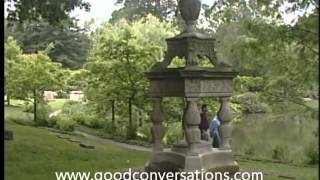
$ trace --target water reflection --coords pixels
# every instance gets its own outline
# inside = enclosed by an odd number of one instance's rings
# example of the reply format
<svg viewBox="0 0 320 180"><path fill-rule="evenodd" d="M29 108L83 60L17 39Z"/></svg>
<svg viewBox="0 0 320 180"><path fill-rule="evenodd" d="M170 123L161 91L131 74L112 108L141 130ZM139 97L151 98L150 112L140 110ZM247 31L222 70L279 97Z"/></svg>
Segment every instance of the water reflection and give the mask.
<svg viewBox="0 0 320 180"><path fill-rule="evenodd" d="M318 120L313 118L307 113L288 113L284 114L255 114L245 115L233 120L232 124L233 128L232 139L232 148L235 154L245 154L259 158L272 158L276 148L283 149L286 159L290 161L295 161L294 158L300 156L304 153L304 148L313 141L317 141L314 134L318 127Z"/></svg>

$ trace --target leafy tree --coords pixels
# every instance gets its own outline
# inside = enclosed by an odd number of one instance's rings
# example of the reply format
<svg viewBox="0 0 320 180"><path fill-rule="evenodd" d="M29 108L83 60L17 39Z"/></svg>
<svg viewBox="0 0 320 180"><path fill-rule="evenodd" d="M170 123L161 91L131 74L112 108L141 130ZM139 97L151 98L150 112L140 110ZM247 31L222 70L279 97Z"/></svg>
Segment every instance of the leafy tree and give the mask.
<svg viewBox="0 0 320 180"><path fill-rule="evenodd" d="M90 4L81 0L53 0L55 1L49 0L5 0L8 2L13 2L15 8L8 9L8 20L12 21L27 22L34 21L43 20L53 25L72 24L74 19L70 18L69 13L76 8L84 9L89 12L90 8Z"/></svg>
<svg viewBox="0 0 320 180"><path fill-rule="evenodd" d="M204 14L203 14L205 18L207 23L209 23L208 29L216 32L220 25L227 23L236 22L242 19L247 18L260 19L265 22L270 23L282 23L285 17L288 13L295 14L300 14L301 17L309 13L308 12L307 9L319 9L318 3L314 0L304 0L300 1L282 0L272 1L250 0L234 0L228 1L220 0L216 0L213 4L209 5L203 4Z"/></svg>
<svg viewBox="0 0 320 180"><path fill-rule="evenodd" d="M154 63L162 58L165 45L164 38L173 35L173 29L165 23L160 22L155 17L149 16L136 22L129 23L123 20L114 25L107 23L97 30L93 37L93 47L85 67L87 76L87 82L86 95L96 106L97 112L106 112L107 106L111 100L116 100L119 108L122 114L130 114L123 117L128 117L128 138L133 138L132 106L142 110L146 109L147 86L148 82L144 74L151 66Z"/></svg>
<svg viewBox="0 0 320 180"><path fill-rule="evenodd" d="M8 26L7 29L6 36L12 36L20 43L24 53L35 53L46 48L50 43L53 43L54 47L48 54L50 58L56 62L62 63L63 67L67 68L76 69L81 67L84 63L87 57L89 49L90 44L90 40L87 34L82 30L78 28L63 28L54 26L42 21L40 22L23 23L21 24L15 23L11 26Z"/></svg>
<svg viewBox="0 0 320 180"><path fill-rule="evenodd" d="M5 93L7 97L7 102L9 106L11 97L18 96L15 93L16 82L15 77L17 75L15 71L16 66L15 65L21 61L20 58L21 60L22 51L17 42L11 37L9 37L6 44L5 45Z"/></svg>
<svg viewBox="0 0 320 180"><path fill-rule="evenodd" d="M318 79L318 41L315 39L318 34L318 15L315 9L312 14L306 14L298 20L296 24L290 26L277 23L267 22L262 18L251 16L247 16L234 21L222 24L217 31L216 36L220 43L217 48L219 58L229 62L244 75L257 77L258 76L263 77L265 84L263 91L264 99L270 102L289 101L305 106L302 100L303 94L307 91L318 87L317 83Z"/></svg>
<svg viewBox="0 0 320 180"><path fill-rule="evenodd" d="M45 51L41 51L36 54L21 54L17 45L10 36L6 45L6 60L7 64L6 68L7 76L6 81L7 87L6 85L7 92L11 93L14 97L18 97L20 99L29 101L30 96L33 100L34 108L34 120L37 121L37 104L43 103L43 95L45 90L58 90L62 89L65 85L65 79L66 72L61 68L61 64L57 63L53 63L49 57L48 58L47 53L50 49L50 45Z"/></svg>
<svg viewBox="0 0 320 180"><path fill-rule="evenodd" d="M177 14L177 1L175 0L156 0L152 1L148 0L117 0L116 4L123 4L123 7L118 10L114 11L112 14L111 22L115 22L123 18L129 21L137 20L141 18L145 17L149 14L153 15L161 20L168 21L172 19L173 15Z"/></svg>

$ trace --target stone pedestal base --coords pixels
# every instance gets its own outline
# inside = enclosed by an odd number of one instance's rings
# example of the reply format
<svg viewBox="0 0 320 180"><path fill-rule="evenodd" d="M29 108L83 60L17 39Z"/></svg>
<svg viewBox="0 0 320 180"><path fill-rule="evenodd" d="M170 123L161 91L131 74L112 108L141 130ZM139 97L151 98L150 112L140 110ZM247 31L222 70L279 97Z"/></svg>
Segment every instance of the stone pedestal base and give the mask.
<svg viewBox="0 0 320 180"><path fill-rule="evenodd" d="M145 171L150 172L179 172L177 171L193 172L197 170L201 171L202 169L206 172L228 172L233 175L235 172L239 171L239 167L236 161L234 160L233 155L231 150L220 150L215 148L211 148L212 150L208 152L204 152L197 155L189 155L186 153L175 152L170 149L166 149L161 152L152 152L149 162L146 163Z"/></svg>

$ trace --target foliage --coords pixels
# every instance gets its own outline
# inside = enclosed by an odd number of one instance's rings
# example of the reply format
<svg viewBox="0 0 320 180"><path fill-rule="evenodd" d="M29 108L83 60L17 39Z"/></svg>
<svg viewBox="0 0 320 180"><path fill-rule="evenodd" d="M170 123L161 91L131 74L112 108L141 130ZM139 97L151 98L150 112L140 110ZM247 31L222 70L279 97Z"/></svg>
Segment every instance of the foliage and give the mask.
<svg viewBox="0 0 320 180"><path fill-rule="evenodd" d="M304 152L307 158L307 163L310 164L318 164L319 162L319 143L318 145L317 141L315 137L314 140L304 148Z"/></svg>
<svg viewBox="0 0 320 180"><path fill-rule="evenodd" d="M33 117L31 113L26 113L22 111L21 112L21 108L15 107L5 107L5 121L8 122L12 121L13 122L20 125L33 126L35 126L35 122L33 121Z"/></svg>
<svg viewBox="0 0 320 180"><path fill-rule="evenodd" d="M37 105L40 104L44 105L45 103L43 99L43 91L48 90L62 89L65 84L64 75L67 73L61 69L61 65L57 63L53 63L46 53L50 50L50 46L44 51L39 52L36 54L21 54L16 50L19 53L12 57L11 51L12 53L14 49L19 49L10 36L6 44L8 48L6 52L6 61L8 62L8 66L6 67L7 73L8 78L6 80L8 85L7 88L10 96L16 97L23 100L29 101L30 97L33 99L34 107L34 117L36 121L38 115L37 110ZM17 60L10 60L15 59Z"/></svg>
<svg viewBox="0 0 320 180"><path fill-rule="evenodd" d="M129 123L125 127L133 127L133 123L130 119L130 114L128 108L129 99L132 104L132 109L141 110L145 110L150 109L147 97L147 88L148 82L144 74L157 60L161 60L165 46L164 38L173 35L174 31L168 24L162 23L154 17L149 16L138 21L129 23L123 20L114 25L106 23L96 31L93 37L94 46L91 50L90 55L85 66L86 85L85 90L86 97L91 101L94 112L100 113L99 116L106 117L111 104L111 100L116 100L117 113L120 117L121 121L125 121L128 117Z"/></svg>
<svg viewBox="0 0 320 180"><path fill-rule="evenodd" d="M236 22L244 18L254 18L263 20L264 22L273 23L283 23L284 20L287 14L291 13L294 14L298 14L298 13L302 16L307 15L308 13L307 9L314 9L318 8L317 2L313 0L307 1L298 1L284 0L270 1L248 0L245 1L241 0L234 0L230 1L218 0L209 5L203 4L203 14L206 20L209 25L209 30L216 31L221 25Z"/></svg>
<svg viewBox="0 0 320 180"><path fill-rule="evenodd" d="M181 122L177 122L173 123L167 124L166 129L166 133L163 139L163 141L165 144L169 144L170 145L177 142L177 141L182 139L183 137L183 132Z"/></svg>
<svg viewBox="0 0 320 180"><path fill-rule="evenodd" d="M278 160L284 161L286 160L286 156L288 153L288 148L284 145L276 145L272 150L272 158Z"/></svg>
<svg viewBox="0 0 320 180"><path fill-rule="evenodd" d="M233 103L236 103L241 105L242 112L247 113L264 113L271 112L271 108L266 104L260 101L258 97L257 93L250 92L246 92L246 93L241 94L233 97L232 100Z"/></svg>
<svg viewBox="0 0 320 180"><path fill-rule="evenodd" d="M66 131L73 131L75 127L76 123L71 119L68 117L64 115L60 115L56 116L54 120L55 120L56 124L55 127L61 130Z"/></svg>
<svg viewBox="0 0 320 180"><path fill-rule="evenodd" d="M18 68L17 65L21 60L22 51L18 44L12 37L8 37L7 42L5 44L5 91L9 104L10 102L10 98L18 97L21 95L17 93L16 88L16 87L19 82L17 82L16 77L18 75L16 72Z"/></svg>
<svg viewBox="0 0 320 180"><path fill-rule="evenodd" d="M177 14L177 1L175 0L160 0L153 2L154 1L144 0L117 0L116 4L121 4L124 6L123 7L117 10L113 11L112 16L112 17L109 22L116 22L123 18L129 21L132 21L140 19L145 17L149 14L151 14L161 20L169 21L172 17L172 16Z"/></svg>
<svg viewBox="0 0 320 180"><path fill-rule="evenodd" d="M318 44L314 39L316 35L317 29L316 22L318 18L314 11L313 14L300 18L297 24L292 27L284 25L274 24L268 23L258 18L244 18L232 23L227 23L220 26L216 35L219 42L218 47L218 58L233 65L235 69L239 71L241 75L256 77L260 77L264 80L263 93L264 99L271 103L282 101L290 101L302 105L302 97L304 93L317 87L318 73L318 54L316 51ZM301 29L308 29L308 32L300 33Z"/></svg>
<svg viewBox="0 0 320 180"><path fill-rule="evenodd" d="M49 115L50 111L50 106L47 105L42 103L39 103L37 109L37 115L36 115L37 117L35 122L37 126L47 126L48 124Z"/></svg>
<svg viewBox="0 0 320 180"><path fill-rule="evenodd" d="M79 28L75 27L74 28L64 27L63 28L54 26L47 23L43 21L37 22L31 22L19 24L17 23L12 23L11 26L6 25L6 37L13 36L21 46L24 53L35 53L46 48L49 44L53 45L52 49L48 52L48 56L55 62L62 63L63 67L75 69L80 68L84 63L87 57L90 46L90 40L88 36L85 31Z"/></svg>
<svg viewBox="0 0 320 180"><path fill-rule="evenodd" d="M251 92L262 91L264 87L264 82L263 78L259 77L243 76L238 76L233 80L234 86L234 88L236 92L242 93L250 91Z"/></svg>
<svg viewBox="0 0 320 180"><path fill-rule="evenodd" d="M90 8L90 4L81 0L71 0L73 1L65 0L57 0L53 1L49 0L5 0L14 4L14 8L8 9L8 15L7 19L11 21L17 21L22 22L38 20L44 20L54 25L71 24L73 19L68 14L76 8L84 9L88 12Z"/></svg>

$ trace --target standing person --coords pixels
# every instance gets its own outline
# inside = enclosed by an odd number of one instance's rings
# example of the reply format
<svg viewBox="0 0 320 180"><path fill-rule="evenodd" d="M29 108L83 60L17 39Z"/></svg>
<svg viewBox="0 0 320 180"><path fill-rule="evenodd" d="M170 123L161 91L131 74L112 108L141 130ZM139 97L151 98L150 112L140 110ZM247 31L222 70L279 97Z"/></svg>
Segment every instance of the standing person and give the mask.
<svg viewBox="0 0 320 180"><path fill-rule="evenodd" d="M213 148L219 148L221 143L220 133L219 128L221 124L220 121L217 116L215 116L210 124L210 136L211 136L213 140L212 144Z"/></svg>
<svg viewBox="0 0 320 180"><path fill-rule="evenodd" d="M202 111L200 115L201 119L201 121L199 125L199 128L201 132L201 139L204 140L208 141L208 136L207 131L209 128L208 118L207 111L208 113L207 105L205 104L203 104L201 108Z"/></svg>

